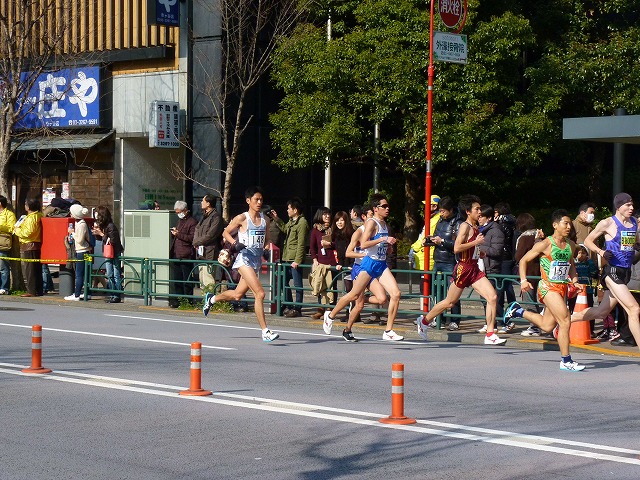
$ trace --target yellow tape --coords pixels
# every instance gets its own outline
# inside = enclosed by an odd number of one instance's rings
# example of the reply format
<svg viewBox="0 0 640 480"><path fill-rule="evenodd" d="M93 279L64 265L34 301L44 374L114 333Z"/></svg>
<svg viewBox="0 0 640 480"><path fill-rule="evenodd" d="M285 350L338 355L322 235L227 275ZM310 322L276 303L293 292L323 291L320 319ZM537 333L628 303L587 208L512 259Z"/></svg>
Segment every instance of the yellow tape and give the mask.
<svg viewBox="0 0 640 480"><path fill-rule="evenodd" d="M94 258L86 254L83 259L30 259L10 257L0 257L0 260L7 261L15 261L31 263L45 263L60 264L77 262L92 261Z"/></svg>

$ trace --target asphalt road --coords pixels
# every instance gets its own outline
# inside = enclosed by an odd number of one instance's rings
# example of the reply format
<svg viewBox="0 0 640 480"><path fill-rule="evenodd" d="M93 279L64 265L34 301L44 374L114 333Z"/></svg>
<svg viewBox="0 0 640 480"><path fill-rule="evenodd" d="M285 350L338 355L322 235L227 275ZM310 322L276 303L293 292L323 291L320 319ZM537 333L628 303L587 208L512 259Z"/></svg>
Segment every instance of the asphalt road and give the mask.
<svg viewBox="0 0 640 480"><path fill-rule="evenodd" d="M271 344L262 343L255 320L231 322L209 317L102 310L81 307L0 302L0 381L2 396L0 415L0 479L225 479L229 478L312 479L348 478L499 479L640 479L640 399L637 394L640 375L638 359L579 352L573 357L588 367L581 373L560 372L558 352L415 341L392 343L355 332L363 340L352 345L339 338L339 326L331 338L316 329L277 330L282 338ZM391 364L405 364L405 414L418 420L413 426L384 425L377 420L391 413ZM215 393L206 397L184 397L177 393L189 387L190 342L202 342L202 387ZM54 372L46 375L25 375L20 370L31 363L31 324L43 325L43 364Z"/></svg>

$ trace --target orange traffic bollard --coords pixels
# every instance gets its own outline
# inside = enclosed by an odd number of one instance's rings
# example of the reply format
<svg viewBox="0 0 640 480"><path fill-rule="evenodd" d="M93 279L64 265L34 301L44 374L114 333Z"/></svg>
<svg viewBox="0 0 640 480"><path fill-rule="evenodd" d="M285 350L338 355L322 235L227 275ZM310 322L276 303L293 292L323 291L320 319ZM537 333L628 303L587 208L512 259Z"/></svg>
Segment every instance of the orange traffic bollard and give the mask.
<svg viewBox="0 0 640 480"><path fill-rule="evenodd" d="M570 344L579 345L583 345L599 343L599 340L591 338L590 321L571 322L570 331ZM576 299L576 303L574 308L574 312L579 312L588 308L586 289L586 285L583 285L583 290L578 295Z"/></svg>
<svg viewBox="0 0 640 480"><path fill-rule="evenodd" d="M21 372L35 374L43 374L52 372L53 370L42 367L42 325L32 325L32 356L31 367L23 369Z"/></svg>
<svg viewBox="0 0 640 480"><path fill-rule="evenodd" d="M391 416L380 419L379 421L383 423L404 425L416 423L416 419L406 417L404 414L404 364L394 363L392 366L392 411Z"/></svg>
<svg viewBox="0 0 640 480"><path fill-rule="evenodd" d="M203 396L212 395L212 392L201 388L201 342L193 342L191 345L190 377L190 387L188 390L180 391L178 394L188 396Z"/></svg>

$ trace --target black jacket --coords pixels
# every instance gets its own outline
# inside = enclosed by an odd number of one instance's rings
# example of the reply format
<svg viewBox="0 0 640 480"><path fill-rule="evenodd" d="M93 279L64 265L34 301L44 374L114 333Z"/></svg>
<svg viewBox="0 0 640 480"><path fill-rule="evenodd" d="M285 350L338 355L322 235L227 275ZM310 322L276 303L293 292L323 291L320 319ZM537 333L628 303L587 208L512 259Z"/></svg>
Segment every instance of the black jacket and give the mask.
<svg viewBox="0 0 640 480"><path fill-rule="evenodd" d="M202 256L198 255L197 258L203 258L207 260L216 260L221 247L222 234L224 227L224 223L220 215L214 207L208 214L205 214L195 227L193 239L193 245L196 249L200 246L204 246L204 253Z"/></svg>
<svg viewBox="0 0 640 480"><path fill-rule="evenodd" d="M496 222L492 221L488 224L480 229L484 236L484 242L479 245L480 250L486 253L486 255L483 260L486 273L491 273L500 274L501 270L503 250L504 246L504 234L501 227Z"/></svg>
<svg viewBox="0 0 640 480"><path fill-rule="evenodd" d="M443 243L434 247L433 260L436 262L455 265L456 259L453 252L455 241L460 225L463 221L462 219L456 210L450 218L444 220L441 216L437 223L431 236L438 236L443 239Z"/></svg>

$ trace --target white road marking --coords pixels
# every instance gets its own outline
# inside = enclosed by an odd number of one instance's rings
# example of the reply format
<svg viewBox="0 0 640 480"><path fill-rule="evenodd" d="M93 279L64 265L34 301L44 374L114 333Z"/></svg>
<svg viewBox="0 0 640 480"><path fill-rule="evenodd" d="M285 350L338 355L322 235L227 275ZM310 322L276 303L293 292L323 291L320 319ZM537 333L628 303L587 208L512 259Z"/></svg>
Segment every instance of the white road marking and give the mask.
<svg viewBox="0 0 640 480"><path fill-rule="evenodd" d="M418 433L507 446L567 455L629 464L640 465L640 451L618 447L510 432L448 423L419 420L415 425L396 425L384 424L367 418L381 418L385 416L380 414L271 399L233 394L215 393L211 396L201 397L186 397L176 393L186 388L182 387L118 378L84 374L66 371L56 371L50 374L39 375L27 374L19 371L27 366L4 363L0 363L0 373L106 388L167 397L177 399L198 401L228 406L280 413L380 428L390 428Z"/></svg>
<svg viewBox="0 0 640 480"><path fill-rule="evenodd" d="M48 331L93 336L119 339L155 343L166 344L171 345L190 346L191 343L168 341L145 338L126 336L84 331L81 331L43 327L43 331ZM228 350L232 351L237 350L236 348L205 345L203 343L202 348L222 350ZM32 327L28 325L23 325L0 323L0 326L14 327L31 329Z"/></svg>

